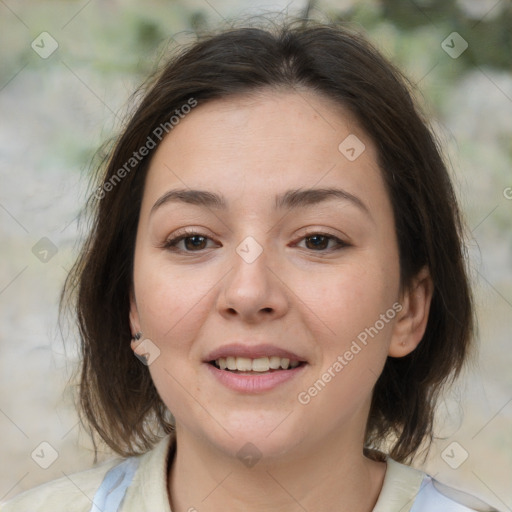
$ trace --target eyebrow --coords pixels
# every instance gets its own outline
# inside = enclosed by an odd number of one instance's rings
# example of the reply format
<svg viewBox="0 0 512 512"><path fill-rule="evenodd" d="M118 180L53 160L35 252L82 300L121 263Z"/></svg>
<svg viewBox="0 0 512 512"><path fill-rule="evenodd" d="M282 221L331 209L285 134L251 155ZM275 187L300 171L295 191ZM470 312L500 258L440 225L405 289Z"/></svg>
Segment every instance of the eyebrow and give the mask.
<svg viewBox="0 0 512 512"><path fill-rule="evenodd" d="M274 209L287 209L289 210L318 204L329 200L336 199L351 203L369 216L371 217L370 211L360 198L344 190L330 187L332 188L322 188L300 189L289 190L275 197ZM203 190L185 189L175 189L167 192L158 199L154 204L151 210L150 215L163 205L170 203L183 203L211 208L216 210L227 209L227 202L225 198L219 194Z"/></svg>

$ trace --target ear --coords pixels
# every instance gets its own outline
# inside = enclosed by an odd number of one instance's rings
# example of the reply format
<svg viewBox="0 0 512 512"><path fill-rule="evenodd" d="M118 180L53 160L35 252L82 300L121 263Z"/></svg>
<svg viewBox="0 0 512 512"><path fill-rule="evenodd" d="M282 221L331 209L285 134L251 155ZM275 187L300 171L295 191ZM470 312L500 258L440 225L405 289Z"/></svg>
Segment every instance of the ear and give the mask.
<svg viewBox="0 0 512 512"><path fill-rule="evenodd" d="M400 301L402 309L397 316L389 349L388 355L392 357L404 357L413 351L419 344L425 332L429 315L431 301L433 293L433 284L428 267L423 267L404 292Z"/></svg>
<svg viewBox="0 0 512 512"><path fill-rule="evenodd" d="M137 306L133 290L130 293L130 311L129 316L131 332L132 336L135 336L136 333L141 331L139 315Z"/></svg>

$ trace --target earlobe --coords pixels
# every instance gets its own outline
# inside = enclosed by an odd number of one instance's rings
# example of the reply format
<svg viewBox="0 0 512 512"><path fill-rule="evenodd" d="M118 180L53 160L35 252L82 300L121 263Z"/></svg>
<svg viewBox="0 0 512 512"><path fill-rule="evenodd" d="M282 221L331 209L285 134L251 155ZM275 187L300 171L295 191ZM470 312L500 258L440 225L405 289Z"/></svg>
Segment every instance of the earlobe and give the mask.
<svg viewBox="0 0 512 512"><path fill-rule="evenodd" d="M418 346L422 339L425 332L428 320L431 301L433 293L433 284L428 267L423 267L412 281L409 287L405 290L401 301L402 309L397 317L389 350L388 355L392 357L403 357L409 354Z"/></svg>

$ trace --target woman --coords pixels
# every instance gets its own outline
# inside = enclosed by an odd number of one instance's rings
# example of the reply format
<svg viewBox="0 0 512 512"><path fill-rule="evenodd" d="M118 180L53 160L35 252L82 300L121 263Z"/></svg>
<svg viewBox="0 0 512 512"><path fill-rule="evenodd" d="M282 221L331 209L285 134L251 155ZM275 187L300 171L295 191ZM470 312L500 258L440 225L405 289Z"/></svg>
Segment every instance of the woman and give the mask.
<svg viewBox="0 0 512 512"><path fill-rule="evenodd" d="M81 410L92 430L123 458L24 493L4 506L2 510L102 511L333 510L403 512L493 510L475 498L445 486L405 464L432 440L433 409L442 387L459 373L469 350L473 328L473 309L465 266L461 219L450 180L434 139L413 102L401 75L366 40L340 27L301 21L270 28L234 28L199 40L171 58L147 92L114 147L91 201L95 224L67 284L63 300L75 296L82 343Z"/></svg>

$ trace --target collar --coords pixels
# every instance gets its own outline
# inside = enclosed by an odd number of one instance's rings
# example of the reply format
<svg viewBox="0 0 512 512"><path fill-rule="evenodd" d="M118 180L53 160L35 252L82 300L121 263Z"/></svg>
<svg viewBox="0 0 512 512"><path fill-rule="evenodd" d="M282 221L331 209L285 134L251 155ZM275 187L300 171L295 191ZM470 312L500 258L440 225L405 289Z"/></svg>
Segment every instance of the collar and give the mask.
<svg viewBox="0 0 512 512"><path fill-rule="evenodd" d="M410 512L411 508L418 493L425 475L424 473L413 468L397 462L390 458L386 457L387 468L382 488L376 504L372 512L388 512L392 510L396 512Z"/></svg>
<svg viewBox="0 0 512 512"><path fill-rule="evenodd" d="M176 446L175 439L175 435L171 434L161 439L152 450L140 456L139 467L132 481L132 485L128 488L122 508L122 512L139 512L142 510L153 510L161 512L171 512L168 488L168 467L169 463L174 457Z"/></svg>
<svg viewBox="0 0 512 512"><path fill-rule="evenodd" d="M175 435L171 434L160 440L153 449L140 457L139 467L127 492L122 512L140 512L140 510L157 510L161 512L171 512L168 488L168 472L169 464L174 458L176 447ZM379 498L372 512L410 512L411 508L420 488L425 475L423 472L397 462L386 456L387 468Z"/></svg>

